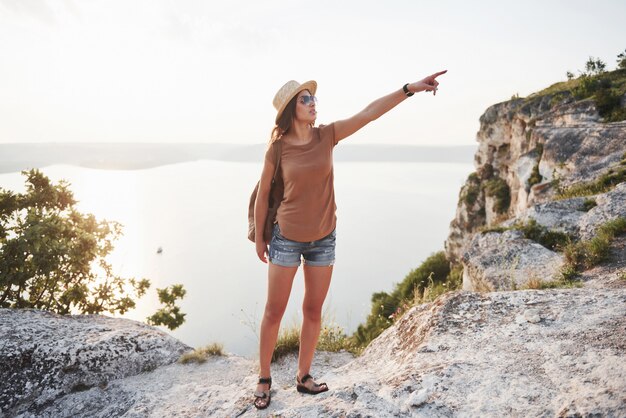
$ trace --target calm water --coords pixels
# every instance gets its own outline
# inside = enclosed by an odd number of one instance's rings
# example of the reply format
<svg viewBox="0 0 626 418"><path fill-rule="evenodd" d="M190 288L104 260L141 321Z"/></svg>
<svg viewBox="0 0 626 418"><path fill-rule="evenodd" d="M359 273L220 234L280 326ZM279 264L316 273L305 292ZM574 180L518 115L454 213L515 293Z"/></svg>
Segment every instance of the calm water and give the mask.
<svg viewBox="0 0 626 418"><path fill-rule="evenodd" d="M81 211L94 213L98 219L116 220L124 225L124 234L110 258L116 273L126 277L149 278L152 282L151 289L125 317L142 321L159 307L155 288L182 282L188 294L179 304L187 315L185 324L175 331L164 330L193 347L215 342L222 342L228 352L249 356L257 355L258 329L265 301L267 265L258 260L252 243L247 240L247 209L249 196L260 174L261 164L202 161L134 171L106 171L59 165L43 168L43 172L55 181L65 179L69 181ZM338 215L336 260L331 287L324 308L327 317L350 333L368 316L372 292L388 291L431 253L442 249L450 221L454 215L460 186L473 168L471 164L417 163L357 163L335 162L335 186ZM283 324L300 322L303 293L302 269L297 273ZM0 188L24 191L24 177L18 173L0 174ZM163 253L157 254L157 247L163 247Z"/></svg>

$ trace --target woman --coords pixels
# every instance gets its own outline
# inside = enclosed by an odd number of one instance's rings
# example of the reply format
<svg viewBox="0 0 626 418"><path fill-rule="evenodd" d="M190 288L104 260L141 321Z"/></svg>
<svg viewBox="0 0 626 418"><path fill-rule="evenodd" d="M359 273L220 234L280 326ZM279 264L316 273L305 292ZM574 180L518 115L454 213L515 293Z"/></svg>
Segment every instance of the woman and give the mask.
<svg viewBox="0 0 626 418"><path fill-rule="evenodd" d="M270 364L283 314L287 305L294 277L303 257L305 288L296 387L300 393L317 394L329 390L325 383L316 383L309 373L320 330L322 306L330 284L335 258L335 229L336 223L333 175L332 150L337 143L356 132L368 123L378 118L415 93L426 90L436 93L438 84L436 78L447 71L441 71L403 87L371 103L363 110L350 118L314 128L316 113L316 81L311 81L301 84L293 80L286 83L277 93L273 102L277 114L260 181L254 210L256 251L260 260L267 264L269 257L267 301L260 331L260 373L254 404L260 410L270 405ZM277 213L277 221L273 226L271 241L267 243L263 237L263 225L267 216L270 187L277 162L273 144L281 140L280 171L284 185L284 195Z"/></svg>

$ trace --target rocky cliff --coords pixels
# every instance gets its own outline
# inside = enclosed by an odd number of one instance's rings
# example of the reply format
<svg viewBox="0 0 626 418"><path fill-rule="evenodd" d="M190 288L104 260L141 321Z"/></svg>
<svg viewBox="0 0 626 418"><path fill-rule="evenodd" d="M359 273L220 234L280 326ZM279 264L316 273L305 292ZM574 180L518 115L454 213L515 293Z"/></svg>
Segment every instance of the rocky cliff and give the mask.
<svg viewBox="0 0 626 418"><path fill-rule="evenodd" d="M477 135L479 148L475 156L476 171L468 179L460 192L456 215L450 226L450 233L445 245L447 259L464 265L464 290L500 290L513 289L534 277L549 280L563 267L563 257L558 252L525 238L519 231L503 230L514 225L527 223L531 220L552 233L563 233L571 240L590 239L606 221L626 216L626 182L604 193L589 193L584 197L563 197L563 191L583 183L623 181L626 165L626 121L605 123L600 116L592 99L576 100L572 94L539 94L523 99L515 99L489 107L480 119L480 129Z"/></svg>

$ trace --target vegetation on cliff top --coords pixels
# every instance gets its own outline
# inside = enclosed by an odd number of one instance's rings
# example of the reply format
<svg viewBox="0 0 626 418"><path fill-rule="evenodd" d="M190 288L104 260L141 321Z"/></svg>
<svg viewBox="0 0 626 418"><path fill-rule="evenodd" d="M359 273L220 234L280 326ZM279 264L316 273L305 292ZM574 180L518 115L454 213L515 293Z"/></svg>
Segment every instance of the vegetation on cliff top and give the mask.
<svg viewBox="0 0 626 418"><path fill-rule="evenodd" d="M556 104L572 99L579 100L593 100L600 115L606 123L626 120L626 109L622 104L623 98L626 94L626 51L617 55L617 68L612 71L606 71L606 64L600 60L590 57L585 65L585 71L579 71L579 76L575 77L573 73L567 72L568 81L556 83L545 89L530 95L524 99L525 103L547 96L552 96L551 103Z"/></svg>

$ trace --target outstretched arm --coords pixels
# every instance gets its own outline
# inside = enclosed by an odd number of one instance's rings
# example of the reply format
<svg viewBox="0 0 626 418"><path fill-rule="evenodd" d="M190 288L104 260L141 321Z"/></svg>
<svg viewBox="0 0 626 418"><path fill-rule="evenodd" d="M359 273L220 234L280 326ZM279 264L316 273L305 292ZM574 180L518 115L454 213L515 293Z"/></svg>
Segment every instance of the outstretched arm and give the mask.
<svg viewBox="0 0 626 418"><path fill-rule="evenodd" d="M335 122L335 140L339 141L351 135L360 129L368 123L378 118L396 106L407 98L405 93L402 88L392 93L382 97L369 104L365 109L348 119L340 120ZM415 93L423 91L432 91L435 96L439 82L435 79L439 76L447 72L447 70L445 70L431 75L419 81L409 84L407 87L411 93Z"/></svg>

